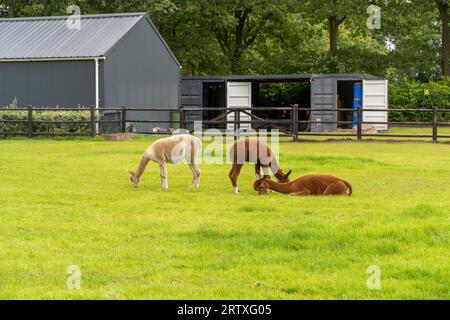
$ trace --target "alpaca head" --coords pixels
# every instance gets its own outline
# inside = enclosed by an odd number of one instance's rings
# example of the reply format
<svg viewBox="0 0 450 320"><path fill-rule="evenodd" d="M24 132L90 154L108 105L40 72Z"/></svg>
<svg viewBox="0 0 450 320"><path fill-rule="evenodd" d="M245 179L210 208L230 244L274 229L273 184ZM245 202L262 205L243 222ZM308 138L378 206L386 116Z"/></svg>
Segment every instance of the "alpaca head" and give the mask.
<svg viewBox="0 0 450 320"><path fill-rule="evenodd" d="M284 183L290 182L289 177L292 172L292 170L289 170L285 175L281 169L280 169L276 176L279 182Z"/></svg>
<svg viewBox="0 0 450 320"><path fill-rule="evenodd" d="M254 184L254 190L258 192L259 195L264 195L268 193L269 186L266 178L262 178L260 179L255 181Z"/></svg>
<svg viewBox="0 0 450 320"><path fill-rule="evenodd" d="M140 177L136 177L138 176L133 172L131 171L127 171L129 172L130 179L132 183L133 183L135 188L137 188L140 182Z"/></svg>

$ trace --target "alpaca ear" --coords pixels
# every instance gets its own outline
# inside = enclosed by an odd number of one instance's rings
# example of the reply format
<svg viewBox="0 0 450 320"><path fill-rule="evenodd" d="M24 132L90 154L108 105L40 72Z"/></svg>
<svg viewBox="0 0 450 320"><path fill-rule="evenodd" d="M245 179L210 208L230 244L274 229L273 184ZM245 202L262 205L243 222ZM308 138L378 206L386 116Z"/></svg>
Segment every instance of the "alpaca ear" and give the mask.
<svg viewBox="0 0 450 320"><path fill-rule="evenodd" d="M286 173L286 177L290 177L289 176L292 172L292 170L290 170Z"/></svg>
<svg viewBox="0 0 450 320"><path fill-rule="evenodd" d="M135 173L132 171L128 170L129 175L131 176L135 176Z"/></svg>

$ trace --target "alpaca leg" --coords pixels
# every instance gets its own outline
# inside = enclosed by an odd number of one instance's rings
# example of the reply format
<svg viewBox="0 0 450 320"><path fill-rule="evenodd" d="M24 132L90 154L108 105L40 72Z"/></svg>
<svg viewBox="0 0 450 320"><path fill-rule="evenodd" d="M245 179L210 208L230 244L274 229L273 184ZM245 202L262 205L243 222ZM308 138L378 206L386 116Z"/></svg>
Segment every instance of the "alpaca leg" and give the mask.
<svg viewBox="0 0 450 320"><path fill-rule="evenodd" d="M231 170L229 174L230 179L234 189L235 193L239 193L239 189L237 185L237 179L239 175L242 168L243 164L240 164L234 163Z"/></svg>
<svg viewBox="0 0 450 320"><path fill-rule="evenodd" d="M194 164L194 168L196 177L195 187L198 188L200 185L200 178L201 172L199 167L198 164Z"/></svg>
<svg viewBox="0 0 450 320"><path fill-rule="evenodd" d="M310 190L305 188L305 189L300 190L296 192L291 193L288 195L293 196L306 196L311 195L311 194Z"/></svg>
<svg viewBox="0 0 450 320"><path fill-rule="evenodd" d="M343 183L339 181L338 181L329 185L323 193L323 195L347 195L346 190L347 192L347 186Z"/></svg>
<svg viewBox="0 0 450 320"><path fill-rule="evenodd" d="M270 171L269 166L265 165L262 166L263 174L262 178L269 179L270 179ZM274 192L273 190L269 189L268 188L268 192Z"/></svg>
<svg viewBox="0 0 450 320"><path fill-rule="evenodd" d="M196 176L194 166L195 165L189 164L189 166L191 170L193 175L193 179L191 184L191 188L195 187L196 180Z"/></svg>
<svg viewBox="0 0 450 320"><path fill-rule="evenodd" d="M269 166L265 165L262 166L263 174L264 178L268 178L270 177L270 173Z"/></svg>
<svg viewBox="0 0 450 320"><path fill-rule="evenodd" d="M161 184L161 188L164 189L168 189L168 179L167 175L168 175L167 169L167 165L165 162L161 162L160 164L160 168Z"/></svg>
<svg viewBox="0 0 450 320"><path fill-rule="evenodd" d="M189 165L191 169L193 176L193 180L191 186L191 187L195 187L198 188L200 184L200 170L197 164L191 164L193 165Z"/></svg>
<svg viewBox="0 0 450 320"><path fill-rule="evenodd" d="M193 150L194 148L193 156L191 164L192 165L191 169L193 173L194 178L193 179L192 186L198 188L200 185L200 176L201 172L199 167L198 164L198 159L201 152L201 150L202 146L200 141L197 141L199 142L193 144Z"/></svg>
<svg viewBox="0 0 450 320"><path fill-rule="evenodd" d="M255 165L255 181L256 181L262 178L260 171L261 173L261 167L259 163L258 163L256 164Z"/></svg>

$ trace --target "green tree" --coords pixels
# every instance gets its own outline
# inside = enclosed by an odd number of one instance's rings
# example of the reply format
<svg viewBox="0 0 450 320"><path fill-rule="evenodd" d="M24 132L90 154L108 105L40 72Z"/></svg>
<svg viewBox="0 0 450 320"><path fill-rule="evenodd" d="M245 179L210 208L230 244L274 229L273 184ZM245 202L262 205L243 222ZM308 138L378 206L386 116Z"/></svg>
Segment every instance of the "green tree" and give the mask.
<svg viewBox="0 0 450 320"><path fill-rule="evenodd" d="M338 52L339 28L347 21L354 18L363 17L367 19L365 15L368 5L367 0L307 0L301 5L308 18L317 23L321 23L326 22L329 35L329 51L331 58L331 65L332 67L336 65L336 59Z"/></svg>
<svg viewBox="0 0 450 320"><path fill-rule="evenodd" d="M439 77L439 31L437 22L436 9L433 3L428 0L417 0L413 1L402 0L386 2L383 0L378 0L377 5L381 7L381 12L382 18L380 30L375 30L371 31L371 35L380 45L384 45L388 50L387 58L384 62L384 74L395 75L395 78L400 79L404 76L414 79L420 79L427 82L430 79Z"/></svg>
<svg viewBox="0 0 450 320"><path fill-rule="evenodd" d="M450 75L450 37L449 14L450 0L303 0L127 0L0 0L0 17L65 15L68 5L79 4L82 14L130 12L148 12L152 20L183 66L182 74L199 75L226 73L272 73L363 72L394 77L401 80L405 76L423 81L439 78L443 75ZM369 30L366 23L368 18L367 9L370 3L381 7L381 29Z"/></svg>
<svg viewBox="0 0 450 320"><path fill-rule="evenodd" d="M4 1L0 1L0 16L3 17L7 17L11 18L19 16L21 16L23 12L23 8L26 7L26 6L29 1L23 0L8 0Z"/></svg>
<svg viewBox="0 0 450 320"><path fill-rule="evenodd" d="M445 76L450 76L450 14L449 10L450 6L450 0L436 0L436 4L438 9L441 21L442 36L441 43L441 60L442 74Z"/></svg>
<svg viewBox="0 0 450 320"><path fill-rule="evenodd" d="M61 0L10 0L6 1L0 1L0 15L10 17L39 16L46 16L59 15L66 14L66 9L68 5L73 4L73 1Z"/></svg>
<svg viewBox="0 0 450 320"><path fill-rule="evenodd" d="M231 73L239 73L243 70L242 61L243 57L246 53L258 40L258 38L276 27L277 23L282 23L286 8L283 1L275 0L200 0L201 6L200 8L205 26L209 28L217 41L229 65Z"/></svg>

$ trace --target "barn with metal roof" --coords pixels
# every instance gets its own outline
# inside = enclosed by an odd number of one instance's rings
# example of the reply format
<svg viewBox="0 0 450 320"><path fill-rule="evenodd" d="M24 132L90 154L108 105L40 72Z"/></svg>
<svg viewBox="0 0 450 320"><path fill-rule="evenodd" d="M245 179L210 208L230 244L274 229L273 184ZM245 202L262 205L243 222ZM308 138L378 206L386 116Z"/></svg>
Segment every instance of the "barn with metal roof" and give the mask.
<svg viewBox="0 0 450 320"><path fill-rule="evenodd" d="M6 106L16 99L18 106L53 107L76 107L81 106L112 107L126 106L136 108L177 108L179 103L180 65L146 13L128 13L126 14L84 15L80 17L78 25L67 16L5 19L0 19L0 107ZM136 112L127 116L135 120L154 120L165 121L170 120L170 112L160 112L153 114Z"/></svg>

